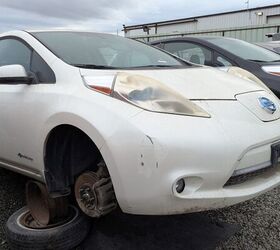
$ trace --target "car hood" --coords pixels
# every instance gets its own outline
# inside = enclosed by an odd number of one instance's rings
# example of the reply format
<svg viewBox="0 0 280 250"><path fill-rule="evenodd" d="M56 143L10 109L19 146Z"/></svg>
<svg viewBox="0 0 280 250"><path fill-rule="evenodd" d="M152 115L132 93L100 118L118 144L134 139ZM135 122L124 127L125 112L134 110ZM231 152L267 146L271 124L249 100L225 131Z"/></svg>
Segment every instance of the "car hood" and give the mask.
<svg viewBox="0 0 280 250"><path fill-rule="evenodd" d="M261 86L253 82L247 81L216 69L208 67L194 67L196 68L178 69L166 69L132 70L121 70L117 71L113 70L102 70L80 69L81 76L84 77L90 78L90 81L112 81L118 72L125 72L129 74L140 75L152 78L161 82L170 88L179 93L188 99L193 100L229 100L236 99L236 95L249 92L264 90Z"/></svg>

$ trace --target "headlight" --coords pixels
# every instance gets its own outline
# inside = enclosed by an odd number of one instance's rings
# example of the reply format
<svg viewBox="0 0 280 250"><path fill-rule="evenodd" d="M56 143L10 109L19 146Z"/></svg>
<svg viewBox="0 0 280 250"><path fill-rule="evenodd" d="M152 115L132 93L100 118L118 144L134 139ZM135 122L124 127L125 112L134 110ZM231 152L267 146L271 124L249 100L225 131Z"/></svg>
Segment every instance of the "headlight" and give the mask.
<svg viewBox="0 0 280 250"><path fill-rule="evenodd" d="M257 77L253 74L248 71L238 67L229 67L227 72L235 76L239 77L243 79L248 80L257 84L270 92L272 91Z"/></svg>
<svg viewBox="0 0 280 250"><path fill-rule="evenodd" d="M154 112L175 114L182 115L205 117L210 117L210 115L201 108L185 98L175 91L169 88L160 82L152 78L147 77L140 75L136 75L125 73L118 73L118 74L115 80L114 91L113 95L143 109Z"/></svg>

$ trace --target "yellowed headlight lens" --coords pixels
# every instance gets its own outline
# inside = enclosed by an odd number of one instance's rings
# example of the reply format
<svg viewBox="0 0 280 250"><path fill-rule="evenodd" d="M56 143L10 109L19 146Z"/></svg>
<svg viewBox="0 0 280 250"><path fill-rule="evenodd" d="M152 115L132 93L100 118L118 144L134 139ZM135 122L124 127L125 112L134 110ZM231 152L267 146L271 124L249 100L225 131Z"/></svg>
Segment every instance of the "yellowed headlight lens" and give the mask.
<svg viewBox="0 0 280 250"><path fill-rule="evenodd" d="M228 73L246 80L248 80L257 84L270 92L270 89L257 77L253 74L248 71L238 67L231 67L228 69Z"/></svg>
<svg viewBox="0 0 280 250"><path fill-rule="evenodd" d="M198 106L175 91L171 89L162 83L152 78L140 75L131 74L125 73L118 73L115 81L114 92L116 93L128 102L146 110L155 112L164 113L183 115L205 117L211 117L208 113Z"/></svg>

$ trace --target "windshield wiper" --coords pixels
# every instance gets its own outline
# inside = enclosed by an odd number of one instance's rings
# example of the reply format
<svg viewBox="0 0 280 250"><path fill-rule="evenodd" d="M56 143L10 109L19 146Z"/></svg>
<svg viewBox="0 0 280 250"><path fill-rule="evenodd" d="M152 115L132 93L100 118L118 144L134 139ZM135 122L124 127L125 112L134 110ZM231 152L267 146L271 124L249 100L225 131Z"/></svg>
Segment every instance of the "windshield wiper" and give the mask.
<svg viewBox="0 0 280 250"><path fill-rule="evenodd" d="M116 67L102 65L86 64L70 64L73 66L82 68L91 69L116 69Z"/></svg>
<svg viewBox="0 0 280 250"><path fill-rule="evenodd" d="M131 67L132 68L167 68L181 66L183 65L141 65L143 66L139 66Z"/></svg>
<svg viewBox="0 0 280 250"><path fill-rule="evenodd" d="M267 61L258 60L250 59L246 59L253 62L255 62L266 63Z"/></svg>
<svg viewBox="0 0 280 250"><path fill-rule="evenodd" d="M124 67L120 68L109 66L102 65L86 64L70 64L73 66L82 68L91 69L123 69L146 68L167 68L176 67L177 65L145 65L132 67ZM179 66L181 66L182 65L178 65Z"/></svg>
<svg viewBox="0 0 280 250"><path fill-rule="evenodd" d="M249 61L263 63L269 63L280 62L280 60L269 61L265 61L259 60L248 59Z"/></svg>

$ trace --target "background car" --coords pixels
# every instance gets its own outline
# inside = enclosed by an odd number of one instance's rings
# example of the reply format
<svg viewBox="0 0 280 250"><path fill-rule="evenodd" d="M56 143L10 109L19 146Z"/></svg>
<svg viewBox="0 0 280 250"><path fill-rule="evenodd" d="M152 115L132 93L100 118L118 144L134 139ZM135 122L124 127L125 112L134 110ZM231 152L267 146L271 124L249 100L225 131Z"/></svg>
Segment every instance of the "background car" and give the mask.
<svg viewBox="0 0 280 250"><path fill-rule="evenodd" d="M280 41L270 41L272 42L260 43L255 44L258 45L269 50L277 53L280 54Z"/></svg>
<svg viewBox="0 0 280 250"><path fill-rule="evenodd" d="M204 37L193 37L173 38L151 42L150 44L156 46L193 63L217 67L223 67L236 66L244 69L252 73L261 80L280 98L280 55L268 50L241 40L230 38L210 36L206 36Z"/></svg>

